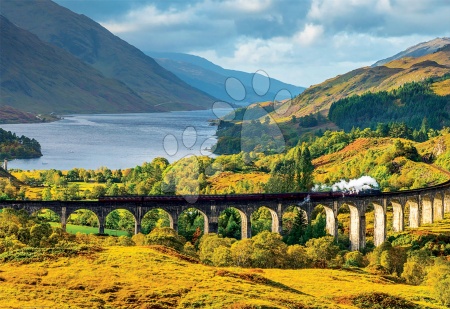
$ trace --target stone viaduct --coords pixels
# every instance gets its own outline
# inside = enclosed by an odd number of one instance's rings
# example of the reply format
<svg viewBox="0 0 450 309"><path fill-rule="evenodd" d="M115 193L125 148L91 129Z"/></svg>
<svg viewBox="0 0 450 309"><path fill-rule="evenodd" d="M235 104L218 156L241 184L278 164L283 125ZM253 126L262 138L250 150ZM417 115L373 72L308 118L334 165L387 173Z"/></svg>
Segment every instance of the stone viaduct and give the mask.
<svg viewBox="0 0 450 309"><path fill-rule="evenodd" d="M43 209L50 209L60 216L62 229L65 229L67 220L71 214L80 209L90 210L96 214L99 222L99 233L104 233L106 217L112 211L118 209L126 209L133 214L135 221L135 233L139 233L142 219L147 212L153 209L162 209L168 214L171 227L177 230L178 218L182 212L190 208L196 208L204 217L204 233L218 233L218 218L221 212L230 207L235 208L241 216L241 232L242 238L251 237L251 224L250 215L260 207L266 207L272 215L272 232L281 232L282 226L282 216L290 206L300 207L310 223L315 207L321 206L325 209L326 217L326 228L329 234L337 237L338 229L338 214L343 207L348 207L350 214L350 234L351 250L358 250L365 247L366 240L366 212L374 210L374 242L377 247L386 239L387 224L387 213L392 211L392 227L394 231L403 231L406 223L412 228L417 228L422 224L431 223L443 219L445 213L450 213L450 181L439 185L427 188L389 193L355 194L344 194L340 192L330 193L245 194L239 195L207 195L196 197L165 196L143 197L115 197L94 201L0 201L0 208L24 209L31 214Z"/></svg>

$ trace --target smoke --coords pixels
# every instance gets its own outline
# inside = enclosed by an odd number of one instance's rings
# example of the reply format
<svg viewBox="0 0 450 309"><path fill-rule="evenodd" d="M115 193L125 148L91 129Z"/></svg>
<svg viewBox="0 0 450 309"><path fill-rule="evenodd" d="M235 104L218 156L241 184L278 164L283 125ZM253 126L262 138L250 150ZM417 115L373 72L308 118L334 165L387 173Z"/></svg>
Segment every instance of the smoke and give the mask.
<svg viewBox="0 0 450 309"><path fill-rule="evenodd" d="M379 188L377 181L373 178L369 176L363 176L357 179L352 179L348 181L342 180L341 181L336 183L331 186L333 192L334 191L357 191L357 192L362 190L374 188Z"/></svg>
<svg viewBox="0 0 450 309"><path fill-rule="evenodd" d="M357 192L373 188L379 188L379 185L375 179L369 176L363 176L357 179L352 179L348 181L342 180L330 186L324 185L315 185L312 191L346 191Z"/></svg>

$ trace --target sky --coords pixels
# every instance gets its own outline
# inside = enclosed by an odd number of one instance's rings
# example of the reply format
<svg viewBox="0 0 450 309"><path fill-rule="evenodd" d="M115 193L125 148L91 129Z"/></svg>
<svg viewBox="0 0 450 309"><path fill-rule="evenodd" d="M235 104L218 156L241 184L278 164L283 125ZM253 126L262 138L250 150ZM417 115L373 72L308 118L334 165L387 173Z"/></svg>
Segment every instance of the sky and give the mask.
<svg viewBox="0 0 450 309"><path fill-rule="evenodd" d="M201 56L225 68L251 72L263 70L271 77L296 85L307 87L357 68L370 65L381 59L389 57L413 45L440 37L450 37L450 0L191 0L53 0L59 4L93 19L124 40L144 51L180 52Z"/></svg>

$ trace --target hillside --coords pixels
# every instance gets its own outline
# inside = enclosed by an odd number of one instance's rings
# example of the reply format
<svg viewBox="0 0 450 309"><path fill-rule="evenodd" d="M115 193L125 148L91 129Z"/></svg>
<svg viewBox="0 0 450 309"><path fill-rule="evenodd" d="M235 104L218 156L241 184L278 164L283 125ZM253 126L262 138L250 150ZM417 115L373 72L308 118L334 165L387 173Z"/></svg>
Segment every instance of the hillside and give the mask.
<svg viewBox="0 0 450 309"><path fill-rule="evenodd" d="M421 81L431 77L440 77L450 72L450 45L447 45L431 54L416 58L404 58L392 61L382 66L360 68L342 75L339 75L320 84L312 86L290 102L286 103L289 108L286 113L280 116L273 112L273 117L281 121L286 120L293 115L302 116L321 111L320 112L326 115L331 104L340 99L348 97L352 95L359 95L368 92L376 92L394 90L406 83L416 81ZM434 85L440 95L449 94L450 90L445 89L444 85Z"/></svg>
<svg viewBox="0 0 450 309"><path fill-rule="evenodd" d="M144 111L167 110L182 110L210 108L215 99L191 87L157 64L151 57L147 56L139 50L111 33L99 24L85 16L76 14L65 8L49 0L18 1L12 0L4 0L1 5L0 10L3 15L16 25L35 34L43 41L63 49L77 58L101 72L104 76L116 79L124 83L145 101ZM24 96L18 97L18 101Z"/></svg>
<svg viewBox="0 0 450 309"><path fill-rule="evenodd" d="M104 251L90 255L69 258L65 257L28 264L21 264L6 263L0 264L0 277L2 288L0 299L3 306L15 308L32 305L56 308L80 308L214 308L299 308L309 309L316 308L359 308L352 303L353 298L362 293L382 292L414 303L422 308L445 308L436 304L430 297L433 289L429 286L414 286L396 283L381 276L371 275L363 271L353 271L322 269L304 269L298 270L219 268L191 263L166 253L161 253L150 247L107 247Z"/></svg>
<svg viewBox="0 0 450 309"><path fill-rule="evenodd" d="M7 105L2 105L4 106L0 106L0 124L21 123L34 123L51 121L55 121L59 119L56 115L48 115L50 114L42 115L38 115L28 112L24 112Z"/></svg>
<svg viewBox="0 0 450 309"><path fill-rule="evenodd" d="M5 114L6 119L2 118L2 122L6 122L19 119L30 121L37 121L36 117L31 117L30 114L17 112L17 109L28 112L38 113L117 112L121 111L134 112L147 110L148 105L140 96L117 80L106 78L100 73L63 50L41 41L36 36L25 30L18 28L7 19L0 15L1 49L0 57L1 77L1 91L0 104L12 106L13 108L2 107L2 115Z"/></svg>
<svg viewBox="0 0 450 309"><path fill-rule="evenodd" d="M151 56L163 67L176 75L181 79L190 85L199 89L225 102L240 103L251 103L264 101L283 100L296 96L302 92L305 88L287 84L272 78L270 80L270 85L268 91L263 95L257 94L253 88L252 82L254 74L233 70L225 69L203 58L189 54L175 53L146 52ZM224 85L226 80L231 77L236 78L242 82L246 90L246 97L242 102L234 100L227 92ZM280 90L289 90L291 97L284 91L277 95ZM268 89L257 89L260 94ZM265 85L256 83L256 87L262 87Z"/></svg>
<svg viewBox="0 0 450 309"><path fill-rule="evenodd" d="M413 57L411 58L420 57L429 54L433 53L446 45L450 44L450 38L445 37L441 38L437 38L433 40L427 42L423 42L408 48L405 50L400 52L393 56L378 61L371 67L377 66L381 66L389 62L403 58L408 57Z"/></svg>

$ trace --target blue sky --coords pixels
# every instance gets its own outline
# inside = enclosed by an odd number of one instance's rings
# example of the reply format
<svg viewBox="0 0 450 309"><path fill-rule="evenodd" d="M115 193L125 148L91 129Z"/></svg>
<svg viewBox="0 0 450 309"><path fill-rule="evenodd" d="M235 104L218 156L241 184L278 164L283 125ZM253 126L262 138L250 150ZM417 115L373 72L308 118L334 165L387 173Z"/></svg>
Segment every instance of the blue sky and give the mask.
<svg viewBox="0 0 450 309"><path fill-rule="evenodd" d="M201 56L226 68L252 72L263 69L270 76L296 85L309 86L359 67L369 65L418 43L440 37L450 37L450 0L195 0L191 1L181 0L54 0L59 4L95 20L115 34L143 51L160 51L189 53Z"/></svg>

